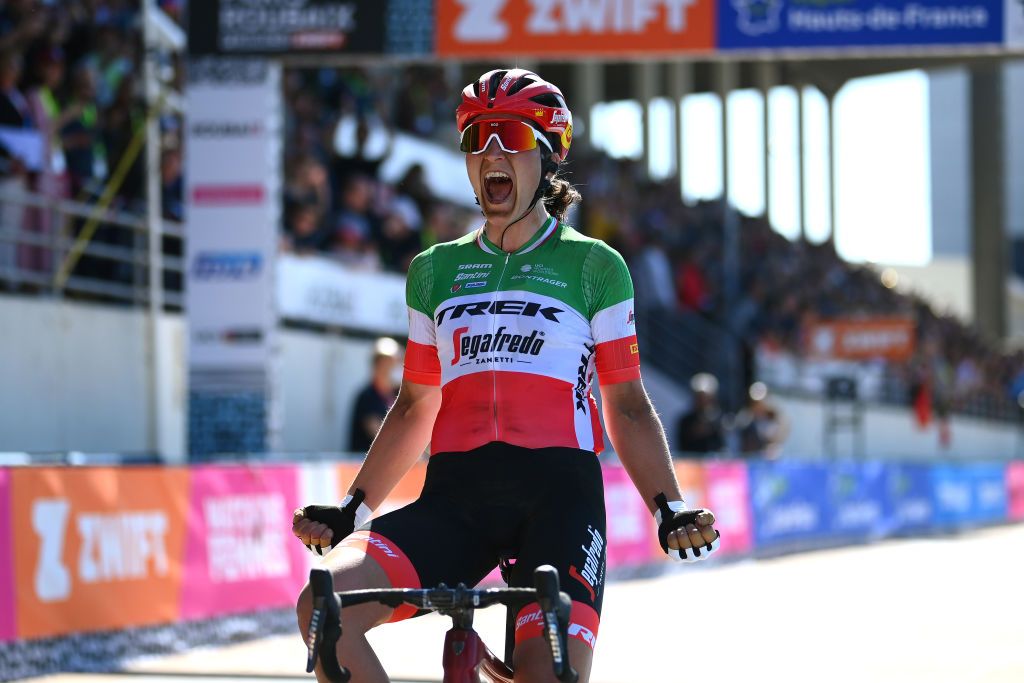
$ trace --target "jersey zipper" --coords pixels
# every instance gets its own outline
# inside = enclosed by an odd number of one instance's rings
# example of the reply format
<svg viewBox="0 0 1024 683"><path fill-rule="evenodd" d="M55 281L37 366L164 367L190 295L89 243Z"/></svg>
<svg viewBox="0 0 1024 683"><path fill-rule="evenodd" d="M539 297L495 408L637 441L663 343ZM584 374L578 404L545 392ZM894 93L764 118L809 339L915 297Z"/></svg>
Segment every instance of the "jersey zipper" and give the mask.
<svg viewBox="0 0 1024 683"><path fill-rule="evenodd" d="M492 363L492 400L495 441L499 441L498 418L497 391L497 370L495 369L496 363ZM496 306L497 301L501 291L501 284L510 259L511 253L506 253L506 258L499 276L492 299L492 307ZM492 324L491 335L495 335L497 331L496 325L497 319L496 313L491 316Z"/></svg>

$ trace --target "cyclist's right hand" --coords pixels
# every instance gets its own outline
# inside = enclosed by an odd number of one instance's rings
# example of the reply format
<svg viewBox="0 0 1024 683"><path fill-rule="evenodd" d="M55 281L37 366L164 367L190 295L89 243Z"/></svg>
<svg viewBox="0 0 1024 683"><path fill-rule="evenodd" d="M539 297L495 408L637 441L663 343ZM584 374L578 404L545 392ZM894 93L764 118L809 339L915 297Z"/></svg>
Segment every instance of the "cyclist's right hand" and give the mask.
<svg viewBox="0 0 1024 683"><path fill-rule="evenodd" d="M294 510L292 531L310 550L318 555L325 555L332 549L333 545L349 535L369 518L371 511L364 503L365 495L362 490L358 489L351 495L346 497L341 506L321 505L310 505Z"/></svg>

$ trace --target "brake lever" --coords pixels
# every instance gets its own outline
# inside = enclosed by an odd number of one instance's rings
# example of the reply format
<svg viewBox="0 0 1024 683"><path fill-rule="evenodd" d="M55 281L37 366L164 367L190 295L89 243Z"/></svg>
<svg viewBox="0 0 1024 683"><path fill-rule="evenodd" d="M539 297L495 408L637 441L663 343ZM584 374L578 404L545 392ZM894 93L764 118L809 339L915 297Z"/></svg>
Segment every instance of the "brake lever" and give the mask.
<svg viewBox="0 0 1024 683"><path fill-rule="evenodd" d="M560 591L558 571L549 565L543 565L535 570L534 579L537 598L544 619L545 633L551 651L554 675L562 683L577 683L578 675L571 665L569 659L567 630L569 625L571 608L571 601L566 593Z"/></svg>
<svg viewBox="0 0 1024 683"><path fill-rule="evenodd" d="M337 656L337 644L342 634L341 619L341 603L334 591L332 578L328 570L315 568L310 571L309 580L314 608L307 637L307 658L306 673L312 673L318 657L323 673L331 683L348 683L351 677L350 672L339 663Z"/></svg>

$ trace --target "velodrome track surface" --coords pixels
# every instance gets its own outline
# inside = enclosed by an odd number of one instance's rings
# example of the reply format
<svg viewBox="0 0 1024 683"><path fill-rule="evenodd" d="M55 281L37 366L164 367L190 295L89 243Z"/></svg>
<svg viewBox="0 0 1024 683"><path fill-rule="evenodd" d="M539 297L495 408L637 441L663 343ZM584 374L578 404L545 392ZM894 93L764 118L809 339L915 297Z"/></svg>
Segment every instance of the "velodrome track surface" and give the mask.
<svg viewBox="0 0 1024 683"><path fill-rule="evenodd" d="M649 681L824 683L1021 683L1024 679L1024 524L933 538L905 540L692 569L686 568L656 579L611 583L607 591L592 683L639 683ZM244 644L134 662L128 671L115 675L65 674L32 679L33 683L260 683L308 680L302 669L305 652L298 636L269 638ZM442 618L426 617L379 629L370 635L394 681L440 681L440 648L446 624ZM503 610L495 608L477 613L477 628L494 648L502 646Z"/></svg>

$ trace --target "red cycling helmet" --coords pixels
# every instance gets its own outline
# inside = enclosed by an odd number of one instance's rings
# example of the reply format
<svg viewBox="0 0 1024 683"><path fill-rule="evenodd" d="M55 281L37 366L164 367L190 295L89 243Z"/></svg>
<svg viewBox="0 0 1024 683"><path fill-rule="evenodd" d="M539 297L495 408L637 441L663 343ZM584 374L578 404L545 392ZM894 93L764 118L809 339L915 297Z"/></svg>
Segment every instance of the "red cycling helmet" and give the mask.
<svg viewBox="0 0 1024 683"><path fill-rule="evenodd" d="M572 116L559 89L529 70L515 68L492 70L482 75L476 82L466 86L462 94L462 101L456 110L457 126L460 135L474 119L489 114L509 114L522 117L530 121L546 134L560 162L565 160L572 140Z"/></svg>

